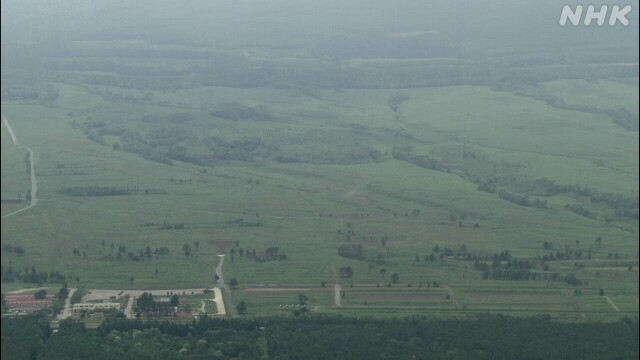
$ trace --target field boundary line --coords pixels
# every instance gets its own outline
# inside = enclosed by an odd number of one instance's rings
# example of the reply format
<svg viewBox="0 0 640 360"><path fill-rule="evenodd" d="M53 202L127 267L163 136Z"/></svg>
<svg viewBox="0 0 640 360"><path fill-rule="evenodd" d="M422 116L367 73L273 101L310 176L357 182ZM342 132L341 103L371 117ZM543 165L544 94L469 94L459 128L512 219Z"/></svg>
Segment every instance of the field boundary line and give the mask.
<svg viewBox="0 0 640 360"><path fill-rule="evenodd" d="M8 132L14 145L19 147L28 152L30 165L30 176L31 186L30 193L31 203L25 207L4 215L0 218L6 218L17 214L27 210L37 205L37 180L35 174L34 155L33 151L29 148L19 143L15 134L13 130L6 117L7 116L2 115L2 121Z"/></svg>
<svg viewBox="0 0 640 360"><path fill-rule="evenodd" d="M616 312L619 312L620 311L618 307L615 304L609 297L610 296L605 296L605 298L607 301Z"/></svg>
<svg viewBox="0 0 640 360"><path fill-rule="evenodd" d="M458 301L455 296L454 292L452 288L446 285L441 285L446 289L447 289L451 300L456 309L456 310L460 309L460 305Z"/></svg>

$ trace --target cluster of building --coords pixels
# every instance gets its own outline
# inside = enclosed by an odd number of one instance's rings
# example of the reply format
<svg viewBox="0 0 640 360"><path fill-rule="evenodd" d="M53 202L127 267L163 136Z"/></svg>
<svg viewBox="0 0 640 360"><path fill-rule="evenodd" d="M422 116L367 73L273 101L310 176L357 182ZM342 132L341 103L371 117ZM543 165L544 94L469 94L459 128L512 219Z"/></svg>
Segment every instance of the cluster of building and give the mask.
<svg viewBox="0 0 640 360"><path fill-rule="evenodd" d="M115 302L104 302L100 303L77 303L73 305L72 310L75 311L88 311L99 310L114 309L121 310L123 306L119 303Z"/></svg>
<svg viewBox="0 0 640 360"><path fill-rule="evenodd" d="M307 306L306 304L302 305L298 304L286 304L282 305L279 305L279 308L282 309L298 309L307 308Z"/></svg>
<svg viewBox="0 0 640 360"><path fill-rule="evenodd" d="M33 294L28 295L16 294L7 294L5 297L5 303L7 307L12 312L20 314L25 314L32 313L37 311L42 310L48 307L53 303L55 299L55 295L47 295L42 299L35 299Z"/></svg>

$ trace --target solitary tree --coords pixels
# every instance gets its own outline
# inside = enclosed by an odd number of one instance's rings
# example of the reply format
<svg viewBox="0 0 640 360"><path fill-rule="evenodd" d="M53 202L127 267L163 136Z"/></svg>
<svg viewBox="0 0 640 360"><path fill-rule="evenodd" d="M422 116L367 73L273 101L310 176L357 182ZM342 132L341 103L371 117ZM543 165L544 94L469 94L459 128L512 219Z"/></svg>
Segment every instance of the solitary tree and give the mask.
<svg viewBox="0 0 640 360"><path fill-rule="evenodd" d="M305 305L308 300L308 298L307 296L303 294L299 294L298 297L298 301L300 305Z"/></svg>
<svg viewBox="0 0 640 360"><path fill-rule="evenodd" d="M38 291L34 294L34 298L37 299L41 300L46 298L47 292L45 289L43 289Z"/></svg>
<svg viewBox="0 0 640 360"><path fill-rule="evenodd" d="M393 284L397 284L399 281L399 275L396 273L395 273L391 275L391 280Z"/></svg>
<svg viewBox="0 0 640 360"><path fill-rule="evenodd" d="M353 272L352 268L349 266L345 267L341 267L339 270L340 276L343 278L352 278Z"/></svg>
<svg viewBox="0 0 640 360"><path fill-rule="evenodd" d="M238 305L236 307L238 313L241 314L246 314L247 310L247 306L245 301L240 301Z"/></svg>
<svg viewBox="0 0 640 360"><path fill-rule="evenodd" d="M388 99L388 105L395 114L398 110L398 106L402 103L409 99L408 95L401 93L395 93L391 95L390 95Z"/></svg>

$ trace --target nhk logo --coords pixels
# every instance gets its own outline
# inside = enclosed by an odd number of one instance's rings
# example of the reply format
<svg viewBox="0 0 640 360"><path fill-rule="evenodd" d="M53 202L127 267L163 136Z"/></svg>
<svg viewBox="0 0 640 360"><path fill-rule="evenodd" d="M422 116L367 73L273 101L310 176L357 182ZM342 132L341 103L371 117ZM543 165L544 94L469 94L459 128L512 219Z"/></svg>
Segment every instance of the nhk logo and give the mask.
<svg viewBox="0 0 640 360"><path fill-rule="evenodd" d="M611 7L610 12L608 6L604 5L600 7L599 11L596 11L595 6L591 5L587 7L583 23L586 26L591 25L593 20L596 20L597 25L600 26L604 25L608 14L609 16L608 22L609 26L614 26L619 22L625 26L629 25L629 21L626 17L633 8L629 5L622 7L615 5ZM574 11L569 5L565 5L562 10L559 22L560 26L565 26L569 19L573 26L578 26L581 22L584 9L583 5L577 5Z"/></svg>

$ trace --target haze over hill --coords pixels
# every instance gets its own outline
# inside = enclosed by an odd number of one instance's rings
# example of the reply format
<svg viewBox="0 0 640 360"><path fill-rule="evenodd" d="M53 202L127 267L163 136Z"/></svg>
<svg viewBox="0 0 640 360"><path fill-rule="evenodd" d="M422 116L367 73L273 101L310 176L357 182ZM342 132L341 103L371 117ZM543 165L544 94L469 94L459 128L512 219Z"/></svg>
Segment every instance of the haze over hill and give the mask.
<svg viewBox="0 0 640 360"><path fill-rule="evenodd" d="M54 341L87 342L75 355L99 353L133 357L315 358L304 349L293 348L291 325L327 330L310 341L326 345L329 332L340 331L338 343L363 327L383 338L399 338L397 345L382 340L378 348L368 347L365 335L353 341L363 345L353 358L396 355L401 359L429 352L438 358L519 358L534 354L533 358L633 356L638 312L638 40L638 5L633 2L628 25L558 25L563 5L592 5L579 2L494 0L477 2L459 0L345 1L81 1L3 1L1 22L2 170L2 271L3 313L15 314L28 294L43 296L24 311L45 308L52 318L3 321L3 344L20 336L4 337L5 329L42 328L59 314L62 337L25 340L8 358L33 351L42 358L62 356ZM556 344L533 354L528 345L579 332L598 349L572 354ZM198 325L146 325L116 319L122 317L190 322L201 316L231 318L230 323L206 319ZM485 324L481 333L496 331L511 319L517 331L500 335L499 346L482 338L466 321ZM510 348L518 334L533 334L527 324L546 331L526 346ZM131 349L132 331L142 331L148 339L144 351ZM450 344L442 341L450 331L470 341ZM325 345L318 358L342 358ZM103 326L89 332L66 317L75 317L88 327ZM172 339L159 346L156 330ZM617 337L596 338L605 328ZM624 4L612 1L597 1L594 6ZM521 321L492 315L527 316ZM445 334L424 335L437 326ZM263 335L244 330L265 327ZM281 317L306 319L290 324ZM377 319L413 316L413 320ZM395 333L403 325L411 335Z"/></svg>

